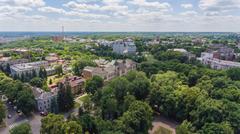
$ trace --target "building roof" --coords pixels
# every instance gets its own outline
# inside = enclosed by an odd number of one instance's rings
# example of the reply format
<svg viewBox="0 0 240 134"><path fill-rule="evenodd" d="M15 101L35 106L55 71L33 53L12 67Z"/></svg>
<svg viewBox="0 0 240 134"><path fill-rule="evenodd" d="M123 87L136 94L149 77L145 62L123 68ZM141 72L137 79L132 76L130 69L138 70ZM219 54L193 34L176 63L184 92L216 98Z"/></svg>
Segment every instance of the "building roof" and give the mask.
<svg viewBox="0 0 240 134"><path fill-rule="evenodd" d="M77 85L81 84L85 82L85 79L81 77L75 76L71 76L67 77L60 81L62 83L69 82L70 86L72 87L79 86Z"/></svg>
<svg viewBox="0 0 240 134"><path fill-rule="evenodd" d="M12 65L11 68L17 71L23 71L37 68L45 64L47 64L47 61L39 61L37 62L25 63Z"/></svg>

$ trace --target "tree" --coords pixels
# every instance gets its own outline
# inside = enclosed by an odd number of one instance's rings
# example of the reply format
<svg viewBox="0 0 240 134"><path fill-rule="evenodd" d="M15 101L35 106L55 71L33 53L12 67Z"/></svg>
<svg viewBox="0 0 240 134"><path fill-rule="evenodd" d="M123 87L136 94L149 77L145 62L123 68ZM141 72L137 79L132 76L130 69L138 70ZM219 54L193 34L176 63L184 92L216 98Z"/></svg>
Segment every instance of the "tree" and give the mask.
<svg viewBox="0 0 240 134"><path fill-rule="evenodd" d="M0 124L1 124L6 115L6 108L3 102L1 100L0 103Z"/></svg>
<svg viewBox="0 0 240 134"><path fill-rule="evenodd" d="M42 88L44 84L44 80L43 79L39 77L34 77L36 78L31 79L30 84L33 86L37 87Z"/></svg>
<svg viewBox="0 0 240 134"><path fill-rule="evenodd" d="M47 72L45 68L44 67L40 67L39 74L38 74L40 78L45 79L47 78Z"/></svg>
<svg viewBox="0 0 240 134"><path fill-rule="evenodd" d="M58 101L59 107L59 111L63 112L66 111L70 110L74 105L74 100L73 95L71 91L71 86L70 88L69 82L65 82L67 83L62 84L64 83L59 83Z"/></svg>
<svg viewBox="0 0 240 134"><path fill-rule="evenodd" d="M57 114L59 112L59 108L57 100L57 97L53 97L55 98L52 98L51 103L51 112Z"/></svg>
<svg viewBox="0 0 240 134"><path fill-rule="evenodd" d="M102 117L103 119L112 120L117 118L117 111L118 113L117 104L117 100L114 98L110 96L103 96L100 101L101 101Z"/></svg>
<svg viewBox="0 0 240 134"><path fill-rule="evenodd" d="M48 114L46 117L42 118L41 123L41 128L40 133L43 134L62 134L62 126L64 122L64 118L63 115L60 115Z"/></svg>
<svg viewBox="0 0 240 134"><path fill-rule="evenodd" d="M146 76L144 72L130 71L132 72L129 72L126 76L126 77L130 83L130 90L131 94L135 96L136 98L136 99L140 100L144 100L149 94L150 90L150 82L148 78Z"/></svg>
<svg viewBox="0 0 240 134"><path fill-rule="evenodd" d="M184 120L181 124L182 125L177 126L176 131L177 134L191 134L195 131L194 130L192 123L187 121L188 120Z"/></svg>
<svg viewBox="0 0 240 134"><path fill-rule="evenodd" d="M126 78L122 77L119 77L115 79L111 81L112 82L108 85L112 90L113 88L112 92L116 99L119 105L122 105L124 100L124 96L126 96L128 91L129 91L129 82Z"/></svg>
<svg viewBox="0 0 240 134"><path fill-rule="evenodd" d="M96 123L94 119L94 117L93 117L88 114L84 114L84 115L80 117L80 122L82 126L83 130L84 133L89 132L91 134L97 133Z"/></svg>
<svg viewBox="0 0 240 134"><path fill-rule="evenodd" d="M127 134L132 134L141 133L145 134L148 133L149 128L152 126L152 113L153 113L151 108L147 103L139 101L136 101L132 103L129 108L128 111L125 112L122 117L120 117L117 121L117 129Z"/></svg>
<svg viewBox="0 0 240 134"><path fill-rule="evenodd" d="M87 93L94 94L97 90L98 89L102 87L103 86L103 82L104 82L102 78L98 76L94 76L89 80L87 80L85 89Z"/></svg>
<svg viewBox="0 0 240 134"><path fill-rule="evenodd" d="M206 123L199 131L200 134L234 134L234 132L229 123Z"/></svg>
<svg viewBox="0 0 240 134"><path fill-rule="evenodd" d="M34 110L35 106L35 99L31 91L31 89L25 89L27 90L20 91L18 94L17 102L17 106L24 114L28 114L32 112Z"/></svg>
<svg viewBox="0 0 240 134"><path fill-rule="evenodd" d="M177 134L193 134L194 130L193 126L192 126L191 122L189 122L185 120L185 121L182 122L181 125L177 126L176 131Z"/></svg>
<svg viewBox="0 0 240 134"><path fill-rule="evenodd" d="M124 97L123 112L124 110L124 112L128 110L131 104L136 101L136 98L132 95L128 95Z"/></svg>
<svg viewBox="0 0 240 134"><path fill-rule="evenodd" d="M233 80L240 80L240 68L230 68L232 69L228 69L227 72L227 76L231 78Z"/></svg>
<svg viewBox="0 0 240 134"><path fill-rule="evenodd" d="M25 123L21 124L17 126L16 126L10 130L10 134L31 134L32 133L30 125L28 123Z"/></svg>
<svg viewBox="0 0 240 134"><path fill-rule="evenodd" d="M82 132L82 126L75 121L64 121L64 116L62 115L49 114L41 120L41 128L40 133L43 134L81 134Z"/></svg>
<svg viewBox="0 0 240 134"><path fill-rule="evenodd" d="M200 100L203 101L197 108L197 109L192 111L190 114L191 114L191 118L193 119L193 123L197 128L201 128L205 123L218 123L222 122L224 117L223 110L223 102L219 100L210 99L206 99L204 100Z"/></svg>
<svg viewBox="0 0 240 134"><path fill-rule="evenodd" d="M145 74L143 75L138 75L131 83L130 88L130 92L137 98L135 99L142 100L147 99L145 98L149 95L150 89L150 82L145 75Z"/></svg>
<svg viewBox="0 0 240 134"><path fill-rule="evenodd" d="M55 66L55 69L56 73L58 76L63 75L63 70L62 65L59 65Z"/></svg>
<svg viewBox="0 0 240 134"><path fill-rule="evenodd" d="M83 71L84 67L89 66L95 66L95 63L90 60L85 59L81 59L77 61L73 64L73 70L74 74L80 76L82 73L82 69Z"/></svg>
<svg viewBox="0 0 240 134"><path fill-rule="evenodd" d="M82 133L82 129L81 125L80 125L75 121L68 121L70 122L65 122L62 127L62 134L81 134Z"/></svg>
<svg viewBox="0 0 240 134"><path fill-rule="evenodd" d="M52 79L49 80L49 85L53 84L52 83Z"/></svg>

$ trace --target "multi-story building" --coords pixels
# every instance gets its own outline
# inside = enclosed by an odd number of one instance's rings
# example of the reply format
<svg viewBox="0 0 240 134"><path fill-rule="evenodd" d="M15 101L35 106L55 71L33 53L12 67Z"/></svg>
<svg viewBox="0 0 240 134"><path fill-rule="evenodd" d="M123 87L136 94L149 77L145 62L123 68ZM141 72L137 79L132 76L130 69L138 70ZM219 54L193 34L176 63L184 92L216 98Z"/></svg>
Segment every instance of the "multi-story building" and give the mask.
<svg viewBox="0 0 240 134"><path fill-rule="evenodd" d="M99 61L95 61L98 66L99 67L91 67L89 66L84 68L83 73L84 74L82 74L85 79L89 79L93 77L94 76L99 76L105 80L103 81L108 81L118 76L121 76L126 74L130 71L136 69L136 63L131 60L127 59L128 60L114 60L110 62L98 60Z"/></svg>
<svg viewBox="0 0 240 134"><path fill-rule="evenodd" d="M223 47L219 48L217 52L218 52L220 57L219 58L219 59L226 60L232 60L230 61L234 60L235 56L234 49L227 47Z"/></svg>
<svg viewBox="0 0 240 134"><path fill-rule="evenodd" d="M44 59L50 63L55 63L59 60L59 56L58 55L54 53L50 53L49 55L45 57L46 58Z"/></svg>
<svg viewBox="0 0 240 134"><path fill-rule="evenodd" d="M128 38L129 39L122 40L118 40L114 42L113 41L112 48L113 48L113 52L120 54L135 54L136 52L136 48L135 44L133 40Z"/></svg>
<svg viewBox="0 0 240 134"><path fill-rule="evenodd" d="M211 68L216 69L225 69L234 68L238 68L240 67L240 63L238 62L234 62L225 60L221 60L216 58L214 58L214 54L213 53L209 53L206 52L202 53L201 52L201 57L197 59L200 60L202 64L209 65Z"/></svg>
<svg viewBox="0 0 240 134"><path fill-rule="evenodd" d="M64 40L64 36L53 36L52 39L54 42L62 42Z"/></svg>
<svg viewBox="0 0 240 134"><path fill-rule="evenodd" d="M64 85L69 84L71 88L71 90L74 96L75 95L83 93L84 86L85 82L85 79L81 77L75 76L68 76L66 77L59 82L62 83Z"/></svg>
<svg viewBox="0 0 240 134"><path fill-rule="evenodd" d="M37 62L25 63L21 64L17 64L10 66L11 74L12 76L16 76L21 77L22 73L24 75L28 74L32 74L35 70L36 74L37 75L38 75L40 70L40 67L46 67L48 66L48 62L46 61L39 61Z"/></svg>
<svg viewBox="0 0 240 134"><path fill-rule="evenodd" d="M52 111L51 107L53 99L56 99L57 95L57 92L47 92L39 88L33 87L32 88L33 94L35 98L36 102L36 106L38 111L43 112L48 112Z"/></svg>

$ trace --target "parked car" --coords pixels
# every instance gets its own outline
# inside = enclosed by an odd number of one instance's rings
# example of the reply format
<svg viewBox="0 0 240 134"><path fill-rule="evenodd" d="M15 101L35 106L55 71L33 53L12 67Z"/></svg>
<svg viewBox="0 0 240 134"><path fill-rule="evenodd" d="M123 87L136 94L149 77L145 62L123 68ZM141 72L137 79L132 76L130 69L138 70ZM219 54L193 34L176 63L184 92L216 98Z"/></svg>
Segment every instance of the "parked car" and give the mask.
<svg viewBox="0 0 240 134"><path fill-rule="evenodd" d="M9 114L7 117L8 117L9 119L13 116Z"/></svg>
<svg viewBox="0 0 240 134"><path fill-rule="evenodd" d="M42 112L44 111L40 112L40 115L43 116L47 116L48 114L48 112Z"/></svg>

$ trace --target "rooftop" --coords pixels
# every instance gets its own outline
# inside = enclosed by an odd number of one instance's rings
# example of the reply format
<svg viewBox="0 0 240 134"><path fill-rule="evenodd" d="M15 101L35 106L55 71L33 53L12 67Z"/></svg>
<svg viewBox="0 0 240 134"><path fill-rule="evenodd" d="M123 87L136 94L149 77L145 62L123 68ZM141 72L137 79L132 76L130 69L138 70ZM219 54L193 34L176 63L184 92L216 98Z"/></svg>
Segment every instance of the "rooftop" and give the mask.
<svg viewBox="0 0 240 134"><path fill-rule="evenodd" d="M20 64L16 64L11 66L12 69L20 71L28 70L36 68L41 66L42 65L47 63L47 61L39 61L37 62L26 63Z"/></svg>

